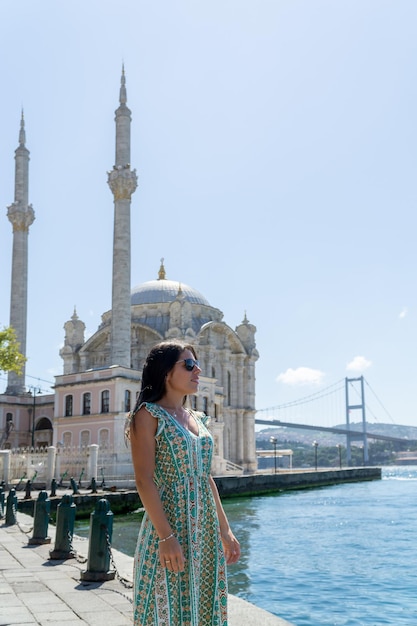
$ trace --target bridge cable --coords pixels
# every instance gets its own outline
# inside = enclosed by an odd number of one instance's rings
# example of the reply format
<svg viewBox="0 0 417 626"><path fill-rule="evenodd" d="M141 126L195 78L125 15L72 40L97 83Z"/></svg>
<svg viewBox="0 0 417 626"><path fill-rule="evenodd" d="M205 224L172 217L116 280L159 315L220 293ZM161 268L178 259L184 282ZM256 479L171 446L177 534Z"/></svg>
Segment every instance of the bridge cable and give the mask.
<svg viewBox="0 0 417 626"><path fill-rule="evenodd" d="M364 380L366 384L373 394L376 400L377 400L381 407L384 411L393 424L396 424L395 420L393 418L389 412L382 403L374 391L371 387L367 380L364 377Z"/></svg>
<svg viewBox="0 0 417 626"><path fill-rule="evenodd" d="M262 409L258 409L257 412L261 412L272 411L308 403L314 401L332 394L340 390L342 386L335 389L332 389L343 382L344 385L345 379L342 379L321 390L309 395L296 400L272 407Z"/></svg>

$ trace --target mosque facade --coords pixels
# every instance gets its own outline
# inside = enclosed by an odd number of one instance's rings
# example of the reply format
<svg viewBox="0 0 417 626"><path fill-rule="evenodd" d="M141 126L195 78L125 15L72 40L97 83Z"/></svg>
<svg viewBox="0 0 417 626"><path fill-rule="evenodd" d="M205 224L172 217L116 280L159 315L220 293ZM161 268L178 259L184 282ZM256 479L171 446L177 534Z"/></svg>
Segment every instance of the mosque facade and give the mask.
<svg viewBox="0 0 417 626"><path fill-rule="evenodd" d="M191 408L202 411L211 416L210 428L215 442L214 474L242 471L251 472L256 471L255 436L255 366L258 356L255 340L256 329L245 316L240 325L233 329L224 322L222 312L211 305L199 291L183 283L167 278L165 264L162 258L157 278L131 288L130 220L131 198L137 187L136 171L130 168L131 113L127 105L125 76L123 70L116 116L116 162L107 179L114 198L114 223L112 289L112 309L103 314L97 331L85 341L85 325L75 310L64 326L65 333L64 344L60 351L63 362L63 373L55 378L54 394L36 397L35 388L29 393L25 387L25 373L18 375L9 372L7 389L0 397L0 448L28 446L86 446L93 444L119 451L124 447L124 430L127 413L132 409L140 389L142 368L147 354L152 346L163 340L177 338L195 346L202 370L198 395L187 398ZM15 154L15 201L7 212L13 228L12 287L10 325L15 328L24 354L26 343L27 244L28 231L35 218L33 208L28 203L28 171L29 153L25 144L24 120L22 116L19 144Z"/></svg>

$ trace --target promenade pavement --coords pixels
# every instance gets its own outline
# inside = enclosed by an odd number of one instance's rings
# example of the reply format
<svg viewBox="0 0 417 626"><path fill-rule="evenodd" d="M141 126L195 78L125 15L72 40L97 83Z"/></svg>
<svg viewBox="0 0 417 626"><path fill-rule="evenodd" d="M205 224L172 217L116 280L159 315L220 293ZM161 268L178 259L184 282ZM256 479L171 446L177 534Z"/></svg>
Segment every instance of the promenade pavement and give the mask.
<svg viewBox="0 0 417 626"><path fill-rule="evenodd" d="M27 626L36 624L43 626L79 626L83 625L98 626L120 626L132 624L132 591L131 587L133 563L134 559L112 549L115 565L118 575L114 580L102 582L86 582L80 580L80 573L87 569L86 559L88 548L88 540L74 536L73 544L77 557L65 560L50 560L49 553L54 547L55 527L49 524L48 532L52 543L41 545L28 545L34 519L18 511L17 524L6 526L3 519L0 523L0 626ZM235 596L229 595L229 626L292 626L289 623Z"/></svg>

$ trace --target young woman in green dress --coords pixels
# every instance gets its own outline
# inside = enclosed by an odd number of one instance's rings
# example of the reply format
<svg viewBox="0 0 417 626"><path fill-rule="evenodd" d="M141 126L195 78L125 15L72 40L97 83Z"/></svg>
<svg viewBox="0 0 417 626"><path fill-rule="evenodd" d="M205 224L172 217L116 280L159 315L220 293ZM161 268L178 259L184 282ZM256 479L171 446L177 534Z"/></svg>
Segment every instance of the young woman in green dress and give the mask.
<svg viewBox="0 0 417 626"><path fill-rule="evenodd" d="M188 395L197 393L201 371L195 350L192 346L178 341L167 341L156 345L150 352L144 365L141 391L134 410L130 414L129 434L136 484L145 512L139 533L135 556L134 615L134 626L227 626L227 589L226 566L236 562L240 555L240 545L231 530L210 471L213 452L213 440L208 428L209 417L184 406Z"/></svg>

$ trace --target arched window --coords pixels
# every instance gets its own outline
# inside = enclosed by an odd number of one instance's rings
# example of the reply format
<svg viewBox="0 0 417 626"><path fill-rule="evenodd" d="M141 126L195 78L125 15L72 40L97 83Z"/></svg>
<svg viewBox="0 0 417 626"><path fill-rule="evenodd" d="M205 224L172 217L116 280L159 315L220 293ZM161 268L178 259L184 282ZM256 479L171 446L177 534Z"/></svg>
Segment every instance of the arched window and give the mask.
<svg viewBox="0 0 417 626"><path fill-rule="evenodd" d="M62 440L64 448L65 447L70 447L72 444L72 433L70 432L64 432L63 435Z"/></svg>
<svg viewBox="0 0 417 626"><path fill-rule="evenodd" d="M107 429L101 429L99 432L99 439L98 443L100 448L103 448L108 447L109 443L109 430Z"/></svg>
<svg viewBox="0 0 417 626"><path fill-rule="evenodd" d="M125 390L124 405L124 410L125 412L129 412L131 409L131 394L130 390Z"/></svg>
<svg viewBox="0 0 417 626"><path fill-rule="evenodd" d="M190 401L191 407L194 411L195 410L197 409L197 397L194 395L190 397Z"/></svg>
<svg viewBox="0 0 417 626"><path fill-rule="evenodd" d="M13 414L9 412L7 413L6 414L6 419L5 438L7 439L10 433L13 428Z"/></svg>
<svg viewBox="0 0 417 626"><path fill-rule="evenodd" d="M101 413L109 413L109 390L103 390L101 394Z"/></svg>
<svg viewBox="0 0 417 626"><path fill-rule="evenodd" d="M206 415L208 414L208 399L205 395L203 398L203 410Z"/></svg>
<svg viewBox="0 0 417 626"><path fill-rule="evenodd" d="M227 402L230 407L231 404L231 376L230 372L227 372Z"/></svg>
<svg viewBox="0 0 417 626"><path fill-rule="evenodd" d="M83 415L90 415L91 413L91 392L87 392L83 394Z"/></svg>
<svg viewBox="0 0 417 626"><path fill-rule="evenodd" d="M80 434L80 445L81 447L85 447L89 445L90 443L90 431L88 430L82 430Z"/></svg>
<svg viewBox="0 0 417 626"><path fill-rule="evenodd" d="M73 397L72 395L69 395L65 396L65 415L66 417L74 415L73 414Z"/></svg>

